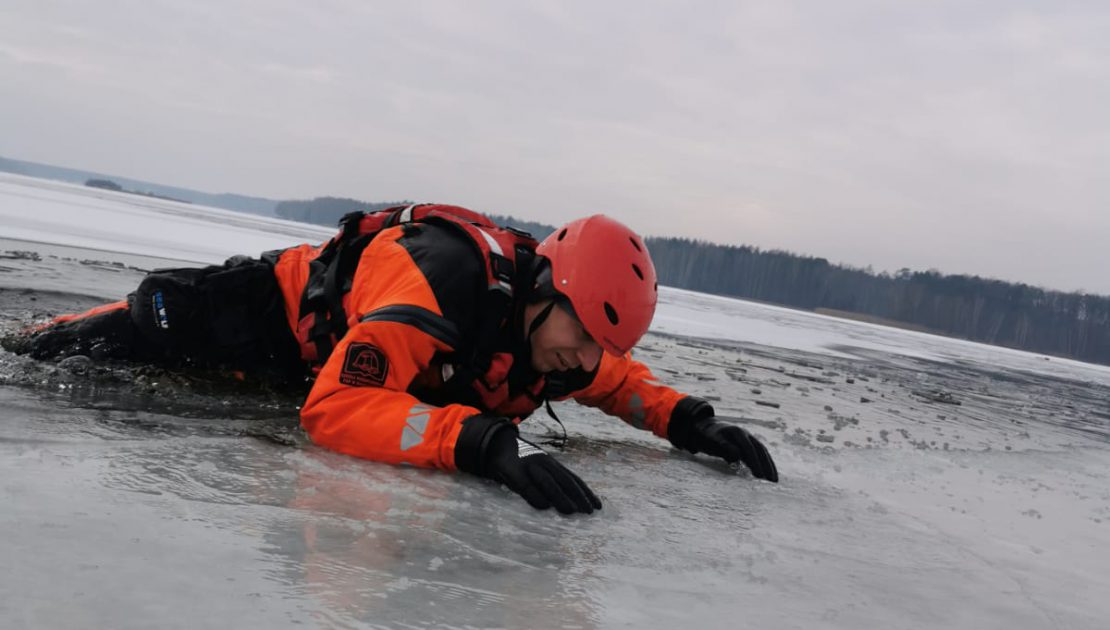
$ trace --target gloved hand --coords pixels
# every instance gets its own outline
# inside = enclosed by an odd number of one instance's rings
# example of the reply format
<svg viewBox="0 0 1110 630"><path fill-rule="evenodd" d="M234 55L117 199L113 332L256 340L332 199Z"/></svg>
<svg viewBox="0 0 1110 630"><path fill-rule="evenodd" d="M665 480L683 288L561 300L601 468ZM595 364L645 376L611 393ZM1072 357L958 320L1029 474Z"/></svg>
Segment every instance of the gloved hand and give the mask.
<svg viewBox="0 0 1110 630"><path fill-rule="evenodd" d="M730 463L743 462L751 471L754 477L778 482L777 469L766 447L753 435L739 426L717 419L713 408L706 401L693 397L687 397L679 402L672 413L668 429L668 436L672 444L691 453L702 453L722 458Z"/></svg>
<svg viewBox="0 0 1110 630"><path fill-rule="evenodd" d="M537 446L520 438L516 426L504 418L491 418L487 416L476 416L466 420L456 446L456 462L459 468L502 483L525 499L532 507L543 510L553 506L562 514L589 513L602 507L600 500L579 477Z"/></svg>

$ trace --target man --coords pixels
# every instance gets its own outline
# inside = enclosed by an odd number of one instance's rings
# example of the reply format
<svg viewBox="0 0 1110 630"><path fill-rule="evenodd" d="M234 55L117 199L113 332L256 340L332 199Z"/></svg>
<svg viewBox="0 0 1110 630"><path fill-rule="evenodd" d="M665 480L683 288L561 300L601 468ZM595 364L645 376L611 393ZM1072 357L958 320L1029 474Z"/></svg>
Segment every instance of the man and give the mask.
<svg viewBox="0 0 1110 630"><path fill-rule="evenodd" d="M360 458L463 471L502 482L536 508L586 514L602 507L599 499L580 478L535 445L520 438L515 425L548 400L573 398L668 440L678 448L744 463L756 477L777 482L777 471L765 447L743 428L718 420L708 402L665 387L628 352L649 328L657 300L656 271L640 236L603 214L571 222L538 244L526 234L496 226L483 216L455 206L425 204L345 216L340 234L321 246L306 245L264 254L261 260L237 257L218 267L155 271L127 299L77 315L63 316L27 337L19 349L41 359L74 355L230 368L291 381L312 371L316 378L301 411L301 424L316 444Z"/></svg>

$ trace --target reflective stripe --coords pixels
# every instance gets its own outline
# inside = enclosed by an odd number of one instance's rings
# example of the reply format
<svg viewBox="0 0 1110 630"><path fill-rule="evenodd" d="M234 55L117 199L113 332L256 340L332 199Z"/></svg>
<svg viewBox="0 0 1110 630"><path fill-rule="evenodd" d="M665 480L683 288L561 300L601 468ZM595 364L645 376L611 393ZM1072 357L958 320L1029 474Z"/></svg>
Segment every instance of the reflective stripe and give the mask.
<svg viewBox="0 0 1110 630"><path fill-rule="evenodd" d="M413 204L406 207L401 213L399 219L399 223L408 223L412 221L412 216L413 210L418 204Z"/></svg>
<svg viewBox="0 0 1110 630"><path fill-rule="evenodd" d="M477 231L486 241L492 251L500 256L504 256L503 250L498 242L481 227L477 227Z"/></svg>

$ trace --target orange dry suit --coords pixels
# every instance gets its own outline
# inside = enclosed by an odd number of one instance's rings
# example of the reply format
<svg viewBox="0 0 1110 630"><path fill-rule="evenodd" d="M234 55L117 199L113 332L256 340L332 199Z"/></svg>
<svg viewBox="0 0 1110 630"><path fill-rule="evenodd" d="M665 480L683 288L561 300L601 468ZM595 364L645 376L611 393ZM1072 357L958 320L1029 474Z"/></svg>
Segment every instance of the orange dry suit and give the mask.
<svg viewBox="0 0 1110 630"><path fill-rule="evenodd" d="M268 254L284 301L288 323L298 339L302 357L318 374L301 412L301 424L316 444L365 459L447 469L477 470L487 426L503 417L519 423L547 400L575 399L665 438L672 411L684 395L658 383L647 367L629 357L605 354L593 373L578 369L544 375L534 371L523 326L523 309L543 258L534 255L536 243L525 234L495 226L482 216L458 207L425 205L345 217L341 234L322 246L304 245Z"/></svg>

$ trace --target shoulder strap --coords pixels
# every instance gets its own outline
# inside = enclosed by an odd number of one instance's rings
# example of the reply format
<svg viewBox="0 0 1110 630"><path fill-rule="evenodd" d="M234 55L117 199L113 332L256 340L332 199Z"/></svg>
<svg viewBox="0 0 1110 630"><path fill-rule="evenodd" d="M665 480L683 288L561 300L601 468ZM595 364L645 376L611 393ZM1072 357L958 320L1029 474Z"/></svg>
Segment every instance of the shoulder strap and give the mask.
<svg viewBox="0 0 1110 630"><path fill-rule="evenodd" d="M338 340L348 331L347 314L343 307L343 298L349 291L361 253L381 230L408 223L426 223L444 225L463 234L484 262L487 279L481 312L483 317L467 363L481 374L488 368L500 331L511 317L514 277L522 262L525 268L530 267L532 254L538 244L528 233L498 226L485 216L462 207L436 204L414 204L372 212L354 212L344 216L339 223L340 229L311 264L309 277L300 307L300 318L315 317L308 336L316 348L317 361L323 364ZM518 261L520 256L528 256L528 261Z"/></svg>
<svg viewBox="0 0 1110 630"><path fill-rule="evenodd" d="M423 221L453 226L462 231L485 263L487 289L484 293L480 311L482 315L474 342L454 378L467 385L489 369L494 355L499 349L503 329L511 323L516 270L530 268L533 253L538 243L526 233L501 228L485 217L464 209L451 206L428 207ZM467 215L475 217L477 221L469 221Z"/></svg>

